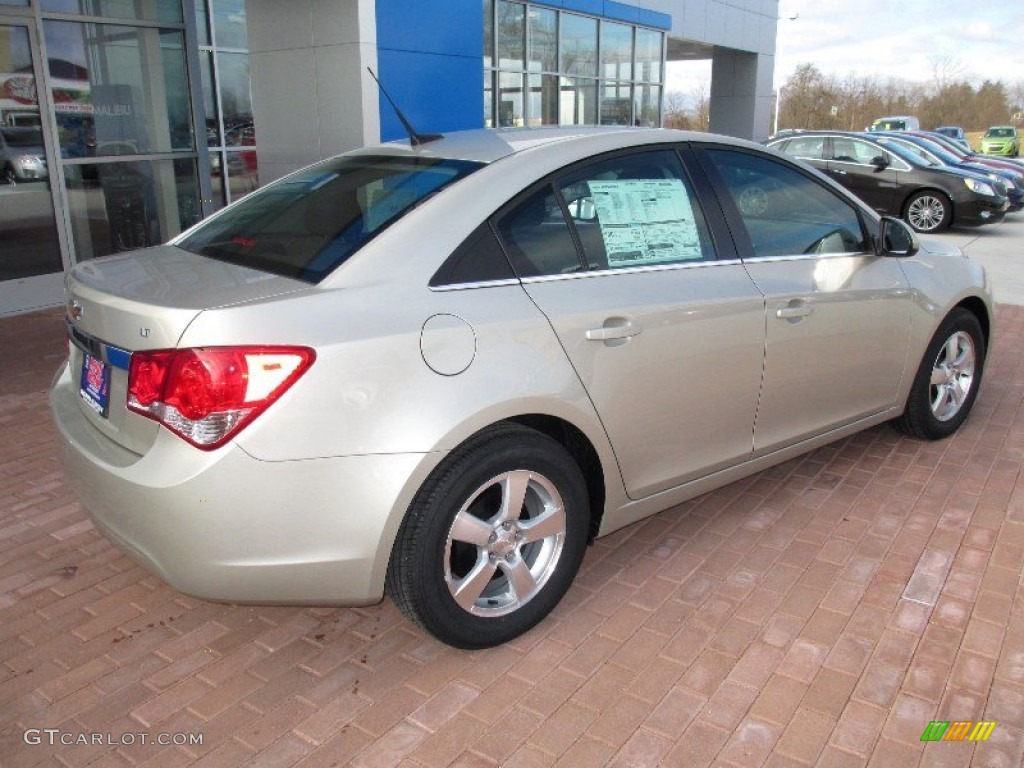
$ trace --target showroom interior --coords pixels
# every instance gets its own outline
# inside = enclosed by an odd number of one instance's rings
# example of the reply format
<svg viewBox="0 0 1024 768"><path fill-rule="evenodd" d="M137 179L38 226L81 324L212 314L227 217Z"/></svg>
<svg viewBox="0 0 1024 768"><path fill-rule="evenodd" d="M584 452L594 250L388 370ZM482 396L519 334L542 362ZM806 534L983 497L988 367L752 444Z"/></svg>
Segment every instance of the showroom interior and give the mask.
<svg viewBox="0 0 1024 768"><path fill-rule="evenodd" d="M62 304L64 270L97 257L161 243L254 189L306 164L359 146L404 138L403 127L366 69L373 70L419 132L438 132L485 127L591 124L661 125L668 66L674 61L710 60L711 131L748 138L765 138L769 128L778 0L646 0L634 3L597 0L440 0L417 4L385 0L0 0L0 160L0 317Z"/></svg>

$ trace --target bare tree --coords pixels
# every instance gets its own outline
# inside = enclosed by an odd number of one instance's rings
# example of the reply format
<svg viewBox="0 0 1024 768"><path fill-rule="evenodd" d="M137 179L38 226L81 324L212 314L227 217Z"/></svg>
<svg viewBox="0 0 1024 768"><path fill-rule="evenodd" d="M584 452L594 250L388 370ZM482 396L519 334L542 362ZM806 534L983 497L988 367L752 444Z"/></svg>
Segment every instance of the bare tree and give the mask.
<svg viewBox="0 0 1024 768"><path fill-rule="evenodd" d="M928 57L932 72L933 84L936 91L940 92L946 88L955 81L961 79L965 68L958 58L949 54L935 54Z"/></svg>

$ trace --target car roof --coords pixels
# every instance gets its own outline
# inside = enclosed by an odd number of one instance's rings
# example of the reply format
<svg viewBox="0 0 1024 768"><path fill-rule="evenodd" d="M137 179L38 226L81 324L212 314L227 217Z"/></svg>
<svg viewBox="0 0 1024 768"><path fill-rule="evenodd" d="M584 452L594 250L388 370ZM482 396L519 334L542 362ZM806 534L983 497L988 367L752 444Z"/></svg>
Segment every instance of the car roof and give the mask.
<svg viewBox="0 0 1024 768"><path fill-rule="evenodd" d="M760 146L744 140L702 133L656 128L641 128L626 126L553 126L534 128L474 129L443 134L440 138L412 147L408 138L358 150L353 154L414 154L418 156L458 159L487 163L530 150L570 141L575 145L591 143L597 147L606 145L608 136L619 136L623 147L674 141L705 141L709 139L744 146Z"/></svg>

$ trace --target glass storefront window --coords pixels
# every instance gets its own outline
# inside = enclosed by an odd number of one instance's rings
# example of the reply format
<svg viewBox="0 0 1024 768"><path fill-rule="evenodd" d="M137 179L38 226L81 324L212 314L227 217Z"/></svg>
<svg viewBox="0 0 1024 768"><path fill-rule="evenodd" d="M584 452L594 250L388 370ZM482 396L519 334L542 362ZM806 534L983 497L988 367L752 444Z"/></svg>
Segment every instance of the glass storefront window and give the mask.
<svg viewBox="0 0 1024 768"><path fill-rule="evenodd" d="M528 12L529 28L529 71L557 72L557 13L552 10L531 6Z"/></svg>
<svg viewBox="0 0 1024 768"><path fill-rule="evenodd" d="M495 127L494 122L493 108L494 86L494 82L495 72L485 69L484 74L484 127L489 128Z"/></svg>
<svg viewBox="0 0 1024 768"><path fill-rule="evenodd" d="M201 217L195 159L155 160L66 164L64 168L70 216L77 259L81 261L117 252L161 243L192 225Z"/></svg>
<svg viewBox="0 0 1024 768"><path fill-rule="evenodd" d="M601 21L601 77L618 80L631 80L633 75L633 28L628 25Z"/></svg>
<svg viewBox="0 0 1024 768"><path fill-rule="evenodd" d="M206 146L221 146L221 141L217 101L214 89L213 54L208 51L199 51L199 63L206 121Z"/></svg>
<svg viewBox="0 0 1024 768"><path fill-rule="evenodd" d="M44 31L49 57L49 66L62 158L76 158L103 155L119 155L194 149L182 32L77 22L44 21Z"/></svg>
<svg viewBox="0 0 1024 768"><path fill-rule="evenodd" d="M253 151L228 151L226 155L226 163L228 174L228 184L230 192L230 200L235 201L257 189L259 185L257 153Z"/></svg>
<svg viewBox="0 0 1024 768"><path fill-rule="evenodd" d="M656 127L660 125L661 86L639 84L635 87L634 100L635 125L646 127Z"/></svg>
<svg viewBox="0 0 1024 768"><path fill-rule="evenodd" d="M211 43L211 38L208 11L209 11L209 5L207 0L194 0L194 5L197 37L199 46L209 46Z"/></svg>
<svg viewBox="0 0 1024 768"><path fill-rule="evenodd" d="M0 26L0 49L6 60L0 82L5 124L0 125L0 281L19 279L61 271L62 263L56 227L43 132L40 122L38 94L27 29L19 26Z"/></svg>
<svg viewBox="0 0 1024 768"><path fill-rule="evenodd" d="M251 100L249 72L249 58L247 53L217 53L220 84L221 107L223 112L224 138L224 146L250 146L255 144L255 139Z"/></svg>
<svg viewBox="0 0 1024 768"><path fill-rule="evenodd" d="M484 23L483 38L484 66L488 68L493 66L494 46L494 29L493 0L483 0L483 9Z"/></svg>
<svg viewBox="0 0 1024 768"><path fill-rule="evenodd" d="M597 124L597 81L578 78L560 77L560 124L565 125L585 124L592 125Z"/></svg>
<svg viewBox="0 0 1024 768"><path fill-rule="evenodd" d="M525 6L520 3L509 2L505 0L498 0L497 7L497 50L499 67L510 69L525 69Z"/></svg>
<svg viewBox="0 0 1024 768"><path fill-rule="evenodd" d="M244 49L248 48L247 37L247 26L244 0L217 0L213 3L214 29L217 48L233 48Z"/></svg>
<svg viewBox="0 0 1024 768"><path fill-rule="evenodd" d="M0 0L0 5L27 7L28 5L28 0Z"/></svg>
<svg viewBox="0 0 1024 768"><path fill-rule="evenodd" d="M527 114L527 124L532 127L542 125L556 125L558 121L559 89L557 75L540 75L533 74L528 75L529 83L529 100Z"/></svg>
<svg viewBox="0 0 1024 768"><path fill-rule="evenodd" d="M662 55L663 37L662 33L650 30L637 28L636 37L636 79L653 83L660 83L662 79Z"/></svg>
<svg viewBox="0 0 1024 768"><path fill-rule="evenodd" d="M498 72L498 98L497 103L499 127L520 126L524 125L523 100L523 75L519 73Z"/></svg>
<svg viewBox="0 0 1024 768"><path fill-rule="evenodd" d="M632 120L631 114L632 106L632 88L629 83L605 82L601 88L600 123L604 125L630 125Z"/></svg>
<svg viewBox="0 0 1024 768"><path fill-rule="evenodd" d="M562 13L562 45L559 71L567 75L597 76L597 19L566 13Z"/></svg>
<svg viewBox="0 0 1024 768"><path fill-rule="evenodd" d="M40 0L40 6L43 11L48 12L140 20L144 21L178 23L182 23L181 4L180 0Z"/></svg>

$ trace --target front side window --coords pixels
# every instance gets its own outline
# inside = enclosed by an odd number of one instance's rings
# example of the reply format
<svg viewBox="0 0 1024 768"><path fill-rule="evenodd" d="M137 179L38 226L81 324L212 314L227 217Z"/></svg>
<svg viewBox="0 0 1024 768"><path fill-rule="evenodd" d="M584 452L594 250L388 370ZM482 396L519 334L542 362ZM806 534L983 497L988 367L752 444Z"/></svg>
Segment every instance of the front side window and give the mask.
<svg viewBox="0 0 1024 768"><path fill-rule="evenodd" d="M855 207L795 168L768 157L733 150L715 149L707 151L707 156L723 181L726 190L737 210L751 242L754 257L787 256L803 254L838 253L855 253L867 250L867 242Z"/></svg>
<svg viewBox="0 0 1024 768"><path fill-rule="evenodd" d="M597 162L560 180L559 188L579 237L589 269L615 269L661 265L712 259L714 254L704 217L676 154L669 149L622 156Z"/></svg>
<svg viewBox="0 0 1024 768"><path fill-rule="evenodd" d="M318 164L283 179L251 195L236 206L209 220L176 244L183 249L208 257L314 283L319 281L396 220L430 196L482 166L468 161L399 156L345 156Z"/></svg>
<svg viewBox="0 0 1024 768"><path fill-rule="evenodd" d="M792 156L807 159L821 160L824 156L824 148L825 138L821 136L806 137L794 138L785 143L783 151Z"/></svg>

